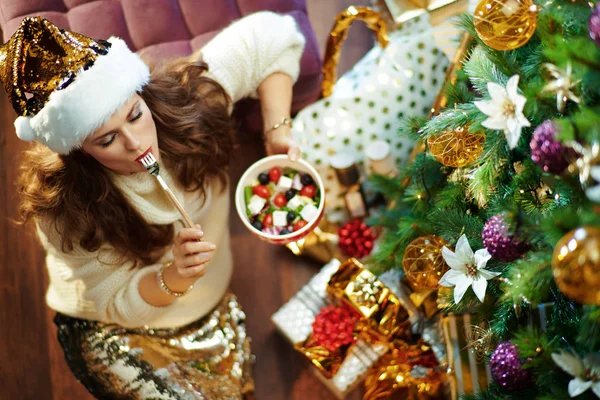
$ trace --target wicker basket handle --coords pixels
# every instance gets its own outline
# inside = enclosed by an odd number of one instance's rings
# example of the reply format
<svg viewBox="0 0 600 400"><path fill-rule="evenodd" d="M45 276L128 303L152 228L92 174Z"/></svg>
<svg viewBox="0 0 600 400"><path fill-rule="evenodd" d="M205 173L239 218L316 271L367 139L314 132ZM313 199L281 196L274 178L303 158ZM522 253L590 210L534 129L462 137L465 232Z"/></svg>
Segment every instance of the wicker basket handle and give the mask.
<svg viewBox="0 0 600 400"><path fill-rule="evenodd" d="M322 97L327 97L332 94L336 79L336 72L339 60L342 45L347 37L348 30L354 21L361 20L375 33L376 39L383 49L388 45L390 39L387 30L386 23L380 13L369 7L360 7L350 6L339 14L336 18L334 25L330 33L326 47L323 69L324 76L322 84Z"/></svg>

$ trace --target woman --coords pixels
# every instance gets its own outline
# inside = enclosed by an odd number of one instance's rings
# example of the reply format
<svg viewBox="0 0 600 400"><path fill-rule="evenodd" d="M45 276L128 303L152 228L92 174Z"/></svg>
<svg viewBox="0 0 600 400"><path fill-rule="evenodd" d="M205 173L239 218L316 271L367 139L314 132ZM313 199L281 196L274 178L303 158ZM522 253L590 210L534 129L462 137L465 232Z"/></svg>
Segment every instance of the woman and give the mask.
<svg viewBox="0 0 600 400"><path fill-rule="evenodd" d="M20 139L39 142L24 156L20 179L22 222L33 221L46 252L50 284L46 297L48 305L57 311L56 323L68 363L79 380L98 398L223 399L243 398L254 390L250 369L252 357L244 326L244 314L232 294L226 293L233 268L228 231L229 198L227 167L233 148L232 104L247 95L261 99L267 154L288 153L291 158L298 157L298 147L290 137L289 118L293 82L297 79L304 40L291 17L262 11L231 24L194 56L151 71L119 38L98 41L58 28L44 18L26 18L8 43L3 46L3 79L10 99L19 116L14 124ZM161 174L198 227L185 229L183 220L156 181L136 159L150 150L159 161Z"/></svg>

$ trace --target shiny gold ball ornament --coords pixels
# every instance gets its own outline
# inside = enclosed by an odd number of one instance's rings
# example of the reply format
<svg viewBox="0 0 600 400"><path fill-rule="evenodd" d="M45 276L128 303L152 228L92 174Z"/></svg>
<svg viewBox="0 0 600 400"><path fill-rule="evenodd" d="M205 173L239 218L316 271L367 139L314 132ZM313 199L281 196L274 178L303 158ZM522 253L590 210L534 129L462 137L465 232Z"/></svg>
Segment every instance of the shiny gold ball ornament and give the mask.
<svg viewBox="0 0 600 400"><path fill-rule="evenodd" d="M533 4L531 0L482 0L475 9L474 14L474 27L480 39L488 46L494 49L503 51L516 49L522 46L528 42L535 32L537 21L537 7Z"/></svg>
<svg viewBox="0 0 600 400"><path fill-rule="evenodd" d="M439 135L428 138L427 142L431 153L440 163L446 166L457 168L461 168L470 164L477 160L484 148L485 140L485 135L481 133L470 134L466 126L453 129L449 129L444 131Z"/></svg>
<svg viewBox="0 0 600 400"><path fill-rule="evenodd" d="M446 246L450 248L449 242L439 236L429 235L414 239L406 248L402 262L402 266L405 272L406 277L415 290L430 289L434 289L438 287L438 282L444 274L449 269L444 260L442 254L442 248Z"/></svg>
<svg viewBox="0 0 600 400"><path fill-rule="evenodd" d="M583 304L591 304L600 305L600 227L584 226L567 233L557 244L554 250L552 258L552 268L555 281L562 293L573 300Z"/></svg>

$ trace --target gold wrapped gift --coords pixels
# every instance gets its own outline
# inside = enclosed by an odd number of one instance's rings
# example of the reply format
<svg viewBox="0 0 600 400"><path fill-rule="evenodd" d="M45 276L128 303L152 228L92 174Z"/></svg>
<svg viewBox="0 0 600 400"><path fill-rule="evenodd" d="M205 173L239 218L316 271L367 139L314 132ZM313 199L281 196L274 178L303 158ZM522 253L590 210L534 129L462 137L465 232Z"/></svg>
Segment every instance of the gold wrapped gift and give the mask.
<svg viewBox="0 0 600 400"><path fill-rule="evenodd" d="M431 25L436 26L451 17L466 12L468 8L468 0L374 0L374 2L381 11L388 23L388 27L391 31L403 28L405 24L409 23L419 18L428 18Z"/></svg>
<svg viewBox="0 0 600 400"><path fill-rule="evenodd" d="M392 350L382 357L370 371L365 381L365 394L362 400L404 399L413 400L429 400L446 398L447 386L447 375L438 364L431 348L424 341L420 340L415 344L410 344L400 341L395 342Z"/></svg>
<svg viewBox="0 0 600 400"><path fill-rule="evenodd" d="M337 272L333 274L327 287L327 292L335 298L346 302L364 317L359 323L367 337L380 341L389 342L396 337L409 340L411 334L410 330L411 326L410 318L412 314L393 293L355 258L351 258L340 266Z"/></svg>
<svg viewBox="0 0 600 400"><path fill-rule="evenodd" d="M286 247L298 256L306 256L314 259L322 263L326 263L333 259L344 259L338 245L338 225L330 221L324 216L316 228L304 238L296 242L286 243Z"/></svg>
<svg viewBox="0 0 600 400"><path fill-rule="evenodd" d="M311 361L311 362L325 377L329 379L337 373L348 352L350 345L341 347L336 350L331 352L322 346L316 346L312 344L312 336L309 336L305 342L295 344L295 348Z"/></svg>

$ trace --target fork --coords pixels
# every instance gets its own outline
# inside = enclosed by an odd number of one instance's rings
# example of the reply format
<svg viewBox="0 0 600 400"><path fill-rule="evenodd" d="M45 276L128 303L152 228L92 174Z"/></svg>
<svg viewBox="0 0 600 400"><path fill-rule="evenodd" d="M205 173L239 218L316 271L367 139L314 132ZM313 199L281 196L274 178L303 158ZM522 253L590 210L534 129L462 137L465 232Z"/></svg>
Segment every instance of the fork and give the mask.
<svg viewBox="0 0 600 400"><path fill-rule="evenodd" d="M173 204L174 204L186 222L189 228L195 228L196 226L192 220L166 183L159 173L160 169L158 162L152 152L150 152L138 161L143 165L151 175L155 176Z"/></svg>

